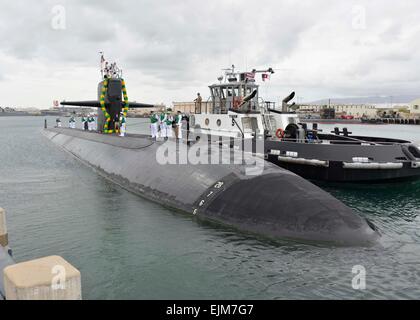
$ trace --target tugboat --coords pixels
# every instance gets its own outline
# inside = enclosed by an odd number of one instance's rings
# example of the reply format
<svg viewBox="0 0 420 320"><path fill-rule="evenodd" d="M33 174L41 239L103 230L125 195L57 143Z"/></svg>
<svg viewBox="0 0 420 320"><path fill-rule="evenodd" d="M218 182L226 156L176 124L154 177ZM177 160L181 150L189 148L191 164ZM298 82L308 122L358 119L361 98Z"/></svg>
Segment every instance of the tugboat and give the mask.
<svg viewBox="0 0 420 320"><path fill-rule="evenodd" d="M323 133L315 122L310 128L300 120L296 112L290 111L295 107L295 103L289 104L296 94L293 92L283 100L281 110L276 109L275 103L263 100L259 95L259 87L255 80L256 75L261 73L264 80L275 71L271 68L246 72L236 72L233 65L224 75L218 78L219 82L210 86L210 97L204 108L196 103L195 113L189 117L189 141L199 140L203 135L211 136L213 141L221 138L245 141L252 140L254 144L264 141L264 157L269 161L293 172L307 179L336 182L381 182L420 177L420 149L410 141L391 138L384 138L354 135L345 128L336 128L330 133Z"/></svg>

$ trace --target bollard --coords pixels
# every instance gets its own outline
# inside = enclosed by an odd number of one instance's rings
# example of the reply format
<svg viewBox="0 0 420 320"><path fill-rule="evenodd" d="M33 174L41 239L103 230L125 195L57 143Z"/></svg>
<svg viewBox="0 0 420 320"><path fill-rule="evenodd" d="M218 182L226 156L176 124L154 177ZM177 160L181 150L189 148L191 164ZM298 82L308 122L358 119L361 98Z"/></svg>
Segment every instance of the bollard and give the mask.
<svg viewBox="0 0 420 320"><path fill-rule="evenodd" d="M4 268L4 284L6 300L81 300L81 276L79 271L60 256L50 256L42 258L12 265Z"/></svg>
<svg viewBox="0 0 420 320"><path fill-rule="evenodd" d="M0 208L0 245L4 247L6 247L8 244L8 235L6 221L6 214L4 210L5 209Z"/></svg>
<svg viewBox="0 0 420 320"><path fill-rule="evenodd" d="M44 119L44 129L47 129L47 119Z"/></svg>

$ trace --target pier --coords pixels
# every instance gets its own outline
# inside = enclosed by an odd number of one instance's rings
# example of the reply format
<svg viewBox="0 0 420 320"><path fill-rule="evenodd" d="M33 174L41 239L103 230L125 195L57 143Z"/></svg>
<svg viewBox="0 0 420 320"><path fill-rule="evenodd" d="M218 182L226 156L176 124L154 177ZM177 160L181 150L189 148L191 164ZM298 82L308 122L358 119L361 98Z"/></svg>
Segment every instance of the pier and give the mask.
<svg viewBox="0 0 420 320"><path fill-rule="evenodd" d="M420 125L420 118L412 118L408 119L398 118L379 118L380 122L387 124L396 124L415 125Z"/></svg>
<svg viewBox="0 0 420 320"><path fill-rule="evenodd" d="M0 208L0 300L81 300L81 276L79 271L73 266L60 256L50 256L19 263L15 262L12 257L12 252L9 247L7 226L6 223L6 213L4 209Z"/></svg>

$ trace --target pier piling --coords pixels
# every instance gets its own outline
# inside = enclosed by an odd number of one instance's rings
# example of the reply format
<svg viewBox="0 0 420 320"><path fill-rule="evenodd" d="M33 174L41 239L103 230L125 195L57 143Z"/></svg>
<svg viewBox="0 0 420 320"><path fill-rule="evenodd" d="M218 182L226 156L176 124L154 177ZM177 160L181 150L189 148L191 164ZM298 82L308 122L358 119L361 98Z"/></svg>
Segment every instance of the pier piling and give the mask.
<svg viewBox="0 0 420 320"><path fill-rule="evenodd" d="M81 300L81 276L79 271L60 256L51 256L42 258L12 265L9 266L4 269L4 284L6 300Z"/></svg>
<svg viewBox="0 0 420 320"><path fill-rule="evenodd" d="M81 276L78 270L60 256L51 256L29 261L16 264L12 258L11 251L8 245L8 233L6 223L6 213L4 209L0 208L0 300L81 300Z"/></svg>
<svg viewBox="0 0 420 320"><path fill-rule="evenodd" d="M0 208L0 245L4 247L8 246L8 235L6 221L6 214L4 210L5 209Z"/></svg>

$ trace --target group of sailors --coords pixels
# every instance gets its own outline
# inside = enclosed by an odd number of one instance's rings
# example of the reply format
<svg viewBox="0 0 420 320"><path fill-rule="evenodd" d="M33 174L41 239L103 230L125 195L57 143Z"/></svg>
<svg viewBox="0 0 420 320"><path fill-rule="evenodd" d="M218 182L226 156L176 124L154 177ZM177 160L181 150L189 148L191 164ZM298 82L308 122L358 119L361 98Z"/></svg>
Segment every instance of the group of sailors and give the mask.
<svg viewBox="0 0 420 320"><path fill-rule="evenodd" d="M126 120L122 111L119 115L120 116L116 115L116 118L113 124L114 129L116 133L117 133L121 136L125 136L126 132ZM97 131L97 125L95 117L93 115L89 115L87 116L82 116L81 121L83 130L88 131ZM76 129L76 120L74 116L69 117L68 126L71 129ZM60 118L56 118L56 127L62 127Z"/></svg>
<svg viewBox="0 0 420 320"><path fill-rule="evenodd" d="M95 118L91 115L90 115L86 117L84 116L81 118L82 126L85 131L96 131L96 122ZM68 126L71 129L76 129L76 121L74 116L69 117ZM61 122L60 118L56 118L56 127L61 127ZM125 130L125 125L124 128Z"/></svg>
<svg viewBox="0 0 420 320"><path fill-rule="evenodd" d="M85 131L96 131L96 123L95 118L91 115L90 115L86 117L83 116L81 119L82 124ZM75 128L75 121L73 117L72 116L69 121L69 125L72 118L73 118L74 127L72 128Z"/></svg>
<svg viewBox="0 0 420 320"><path fill-rule="evenodd" d="M150 127L152 140L153 139L163 138L165 140L174 136L178 141L178 139L182 140L182 122L183 116L180 111L174 116L169 112L164 112L164 111L159 114L151 110L150 119Z"/></svg>
<svg viewBox="0 0 420 320"><path fill-rule="evenodd" d="M151 110L150 119L150 123L151 137L154 139L162 138L165 140L174 136L177 140L182 140L182 122L184 117L180 111L174 116L169 112L156 113ZM95 118L91 115L81 117L82 127L84 131L97 131L97 126ZM114 126L116 132L121 136L125 136L126 132L126 120L122 111L117 119L115 119ZM71 116L68 123L69 129L76 129L76 121L74 116ZM61 128L61 121L58 117L56 120L56 126Z"/></svg>

